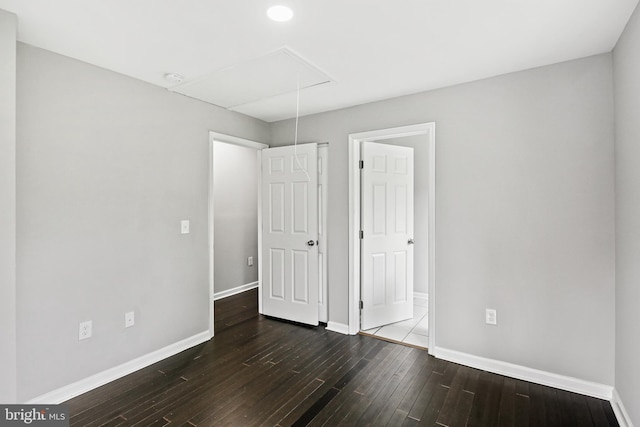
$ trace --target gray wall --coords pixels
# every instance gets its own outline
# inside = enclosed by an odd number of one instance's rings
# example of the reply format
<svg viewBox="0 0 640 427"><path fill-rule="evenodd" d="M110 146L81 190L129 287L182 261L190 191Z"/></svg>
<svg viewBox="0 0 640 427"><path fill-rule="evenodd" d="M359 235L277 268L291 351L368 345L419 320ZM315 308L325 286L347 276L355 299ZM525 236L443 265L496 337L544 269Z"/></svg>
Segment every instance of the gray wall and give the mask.
<svg viewBox="0 0 640 427"><path fill-rule="evenodd" d="M17 91L18 260L17 264L18 396L21 402L208 330L209 295L208 230L209 130L256 140L267 140L270 134L266 123L215 107L118 74L27 45L19 44ZM78 342L78 323L93 320L93 338ZM124 330L124 312L135 310L136 326ZM180 235L181 219L191 220L191 234Z"/></svg>
<svg viewBox="0 0 640 427"><path fill-rule="evenodd" d="M629 410L638 400L638 372L629 355L638 354L639 342L633 333L638 295L634 258L639 200L635 200L637 177L632 163L640 152L631 143L637 137L638 59L637 13L616 51L618 158L618 325L614 326L614 194L612 56L597 56L443 89L301 118L300 140L330 142L330 321L347 324L348 235L347 134L435 120L437 127L437 233L436 249L438 346L607 384L614 384L614 332L618 333L616 384ZM17 255L18 400L26 400L208 329L207 199L209 130L268 142L268 124L192 100L115 73L25 45L18 44ZM11 201L11 143L1 138L1 171L0 202ZM11 338L11 290L2 279L2 335ZM283 145L293 141L293 121L272 124L271 139ZM78 342L78 322L92 319L95 337ZM0 24L0 57L4 62L12 27ZM483 325L485 307L498 309L498 327ZM11 246L0 246L0 264L10 275ZM0 233L11 233L11 212L0 212ZM136 311L136 327L124 330L122 316L131 309ZM16 113L4 96L0 98L0 118L10 117ZM10 343L0 351L0 362L16 360ZM191 235L179 235L179 220L191 219ZM11 399L13 386L3 381L0 391ZM0 90L12 90L10 80L0 79Z"/></svg>
<svg viewBox="0 0 640 427"><path fill-rule="evenodd" d="M301 118L299 129L300 141L330 141L330 185L329 227L331 234L329 253L330 321L347 324L348 236L347 140L350 133L432 121L436 122L436 238L437 346L609 385L614 385L614 154L612 57L606 54L442 89ZM280 144L293 140L293 120L272 124L272 140ZM498 326L484 325L484 308L497 308Z"/></svg>
<svg viewBox="0 0 640 427"><path fill-rule="evenodd" d="M640 426L640 366L638 362L640 353L640 170L640 9L636 9L614 51L616 135L616 339L616 377L615 386L634 424Z"/></svg>
<svg viewBox="0 0 640 427"><path fill-rule="evenodd" d="M424 135L385 139L378 142L386 144L410 147L414 149L414 236L415 240L414 251L414 292L428 293L428 193L429 161L428 138Z"/></svg>
<svg viewBox="0 0 640 427"><path fill-rule="evenodd" d="M17 20L14 14L0 10L0 343L0 402L13 403L16 399L16 171L15 167L16 151L16 42Z"/></svg>
<svg viewBox="0 0 640 427"><path fill-rule="evenodd" d="M214 291L217 293L258 281L258 238L257 220L258 174L257 151L254 149L221 142L214 142L214 245ZM248 266L246 259L250 256L254 258L254 266Z"/></svg>

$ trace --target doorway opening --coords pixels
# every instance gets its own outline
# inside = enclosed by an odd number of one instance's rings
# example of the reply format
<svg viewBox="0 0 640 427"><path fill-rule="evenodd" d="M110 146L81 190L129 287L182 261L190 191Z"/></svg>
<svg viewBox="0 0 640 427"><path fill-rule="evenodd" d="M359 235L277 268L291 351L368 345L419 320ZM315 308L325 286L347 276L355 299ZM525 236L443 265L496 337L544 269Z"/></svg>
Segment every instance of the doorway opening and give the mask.
<svg viewBox="0 0 640 427"><path fill-rule="evenodd" d="M210 131L209 222L209 305L210 309L209 336L214 337L214 301L258 288L258 313L264 314L263 305L263 176L262 172L263 160L270 150L262 151L270 147L262 143ZM318 280L319 284L317 300L318 319L325 324L328 319L327 254L328 156L328 143L319 143L317 147L317 199L312 200L317 208L318 235L315 242L319 262ZM244 216L244 210L254 210L253 216ZM253 276L247 280L247 268L253 269ZM216 176L225 170L230 170L230 175ZM255 194L246 198L240 187L244 188L246 193ZM216 227L217 219L221 223ZM219 249L216 253L216 241ZM292 145L291 150L297 151Z"/></svg>
<svg viewBox="0 0 640 427"><path fill-rule="evenodd" d="M209 306L210 314L209 325L210 337L214 336L214 301L259 287L261 276L260 267L261 263L259 247L261 238L260 193L260 179L259 168L262 149L267 148L267 144L210 131L209 136L210 147L209 206ZM216 251L216 241L220 243L220 250ZM216 264L225 267L216 269Z"/></svg>
<svg viewBox="0 0 640 427"><path fill-rule="evenodd" d="M349 136L349 252L350 256L349 271L349 334L356 334L360 332L363 300L368 298L362 287L372 285L363 283L362 264L361 232L363 227L364 208L362 203L363 197L360 163L362 159L363 143L375 143L411 147L415 150L415 267L411 272L415 278L415 293L411 296L417 304L414 310L416 319L412 322L405 322L402 328L411 330L419 324L423 327L420 334L424 334L424 326L428 323L428 346L430 354L435 347L435 272L434 267L435 251L435 122L353 134ZM404 341L398 338L402 332L398 329L395 336L386 337L398 341Z"/></svg>

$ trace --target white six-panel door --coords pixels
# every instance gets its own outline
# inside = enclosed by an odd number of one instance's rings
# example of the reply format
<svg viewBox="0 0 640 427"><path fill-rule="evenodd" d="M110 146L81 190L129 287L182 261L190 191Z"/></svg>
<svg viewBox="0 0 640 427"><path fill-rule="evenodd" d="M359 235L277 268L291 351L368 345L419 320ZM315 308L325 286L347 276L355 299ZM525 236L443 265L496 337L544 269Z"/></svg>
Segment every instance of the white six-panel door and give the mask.
<svg viewBox="0 0 640 427"><path fill-rule="evenodd" d="M312 325L318 324L318 197L317 144L304 144L296 146L279 147L262 150L262 260L262 312L266 315Z"/></svg>
<svg viewBox="0 0 640 427"><path fill-rule="evenodd" d="M363 231L361 241L361 329L364 330L412 318L413 314L413 249L414 175L413 148L403 147L370 142L362 142L363 171L361 181L362 185L361 226Z"/></svg>

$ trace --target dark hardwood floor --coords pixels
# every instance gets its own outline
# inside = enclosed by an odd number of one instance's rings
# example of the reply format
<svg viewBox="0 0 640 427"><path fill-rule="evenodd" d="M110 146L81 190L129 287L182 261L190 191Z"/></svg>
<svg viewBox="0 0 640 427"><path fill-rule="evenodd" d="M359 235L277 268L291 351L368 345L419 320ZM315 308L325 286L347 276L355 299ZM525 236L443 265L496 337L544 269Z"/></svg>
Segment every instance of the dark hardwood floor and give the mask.
<svg viewBox="0 0 640 427"><path fill-rule="evenodd" d="M215 302L215 338L200 345L68 401L72 426L206 426L338 426L415 426L618 426L609 402L505 377L432 358L426 351L362 336L347 336L327 331L324 327L310 328L270 319L257 314L257 294L255 290Z"/></svg>

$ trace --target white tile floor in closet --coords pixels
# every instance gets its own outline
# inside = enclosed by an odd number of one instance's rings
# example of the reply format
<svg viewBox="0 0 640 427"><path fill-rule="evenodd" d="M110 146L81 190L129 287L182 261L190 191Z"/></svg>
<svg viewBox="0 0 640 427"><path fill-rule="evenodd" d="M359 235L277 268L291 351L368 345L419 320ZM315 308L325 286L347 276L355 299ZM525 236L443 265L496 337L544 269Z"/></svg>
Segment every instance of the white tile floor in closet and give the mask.
<svg viewBox="0 0 640 427"><path fill-rule="evenodd" d="M420 347L427 348L428 344L428 300L420 298L414 298L414 317L411 319L363 331L362 332L368 334L387 339L405 343Z"/></svg>

